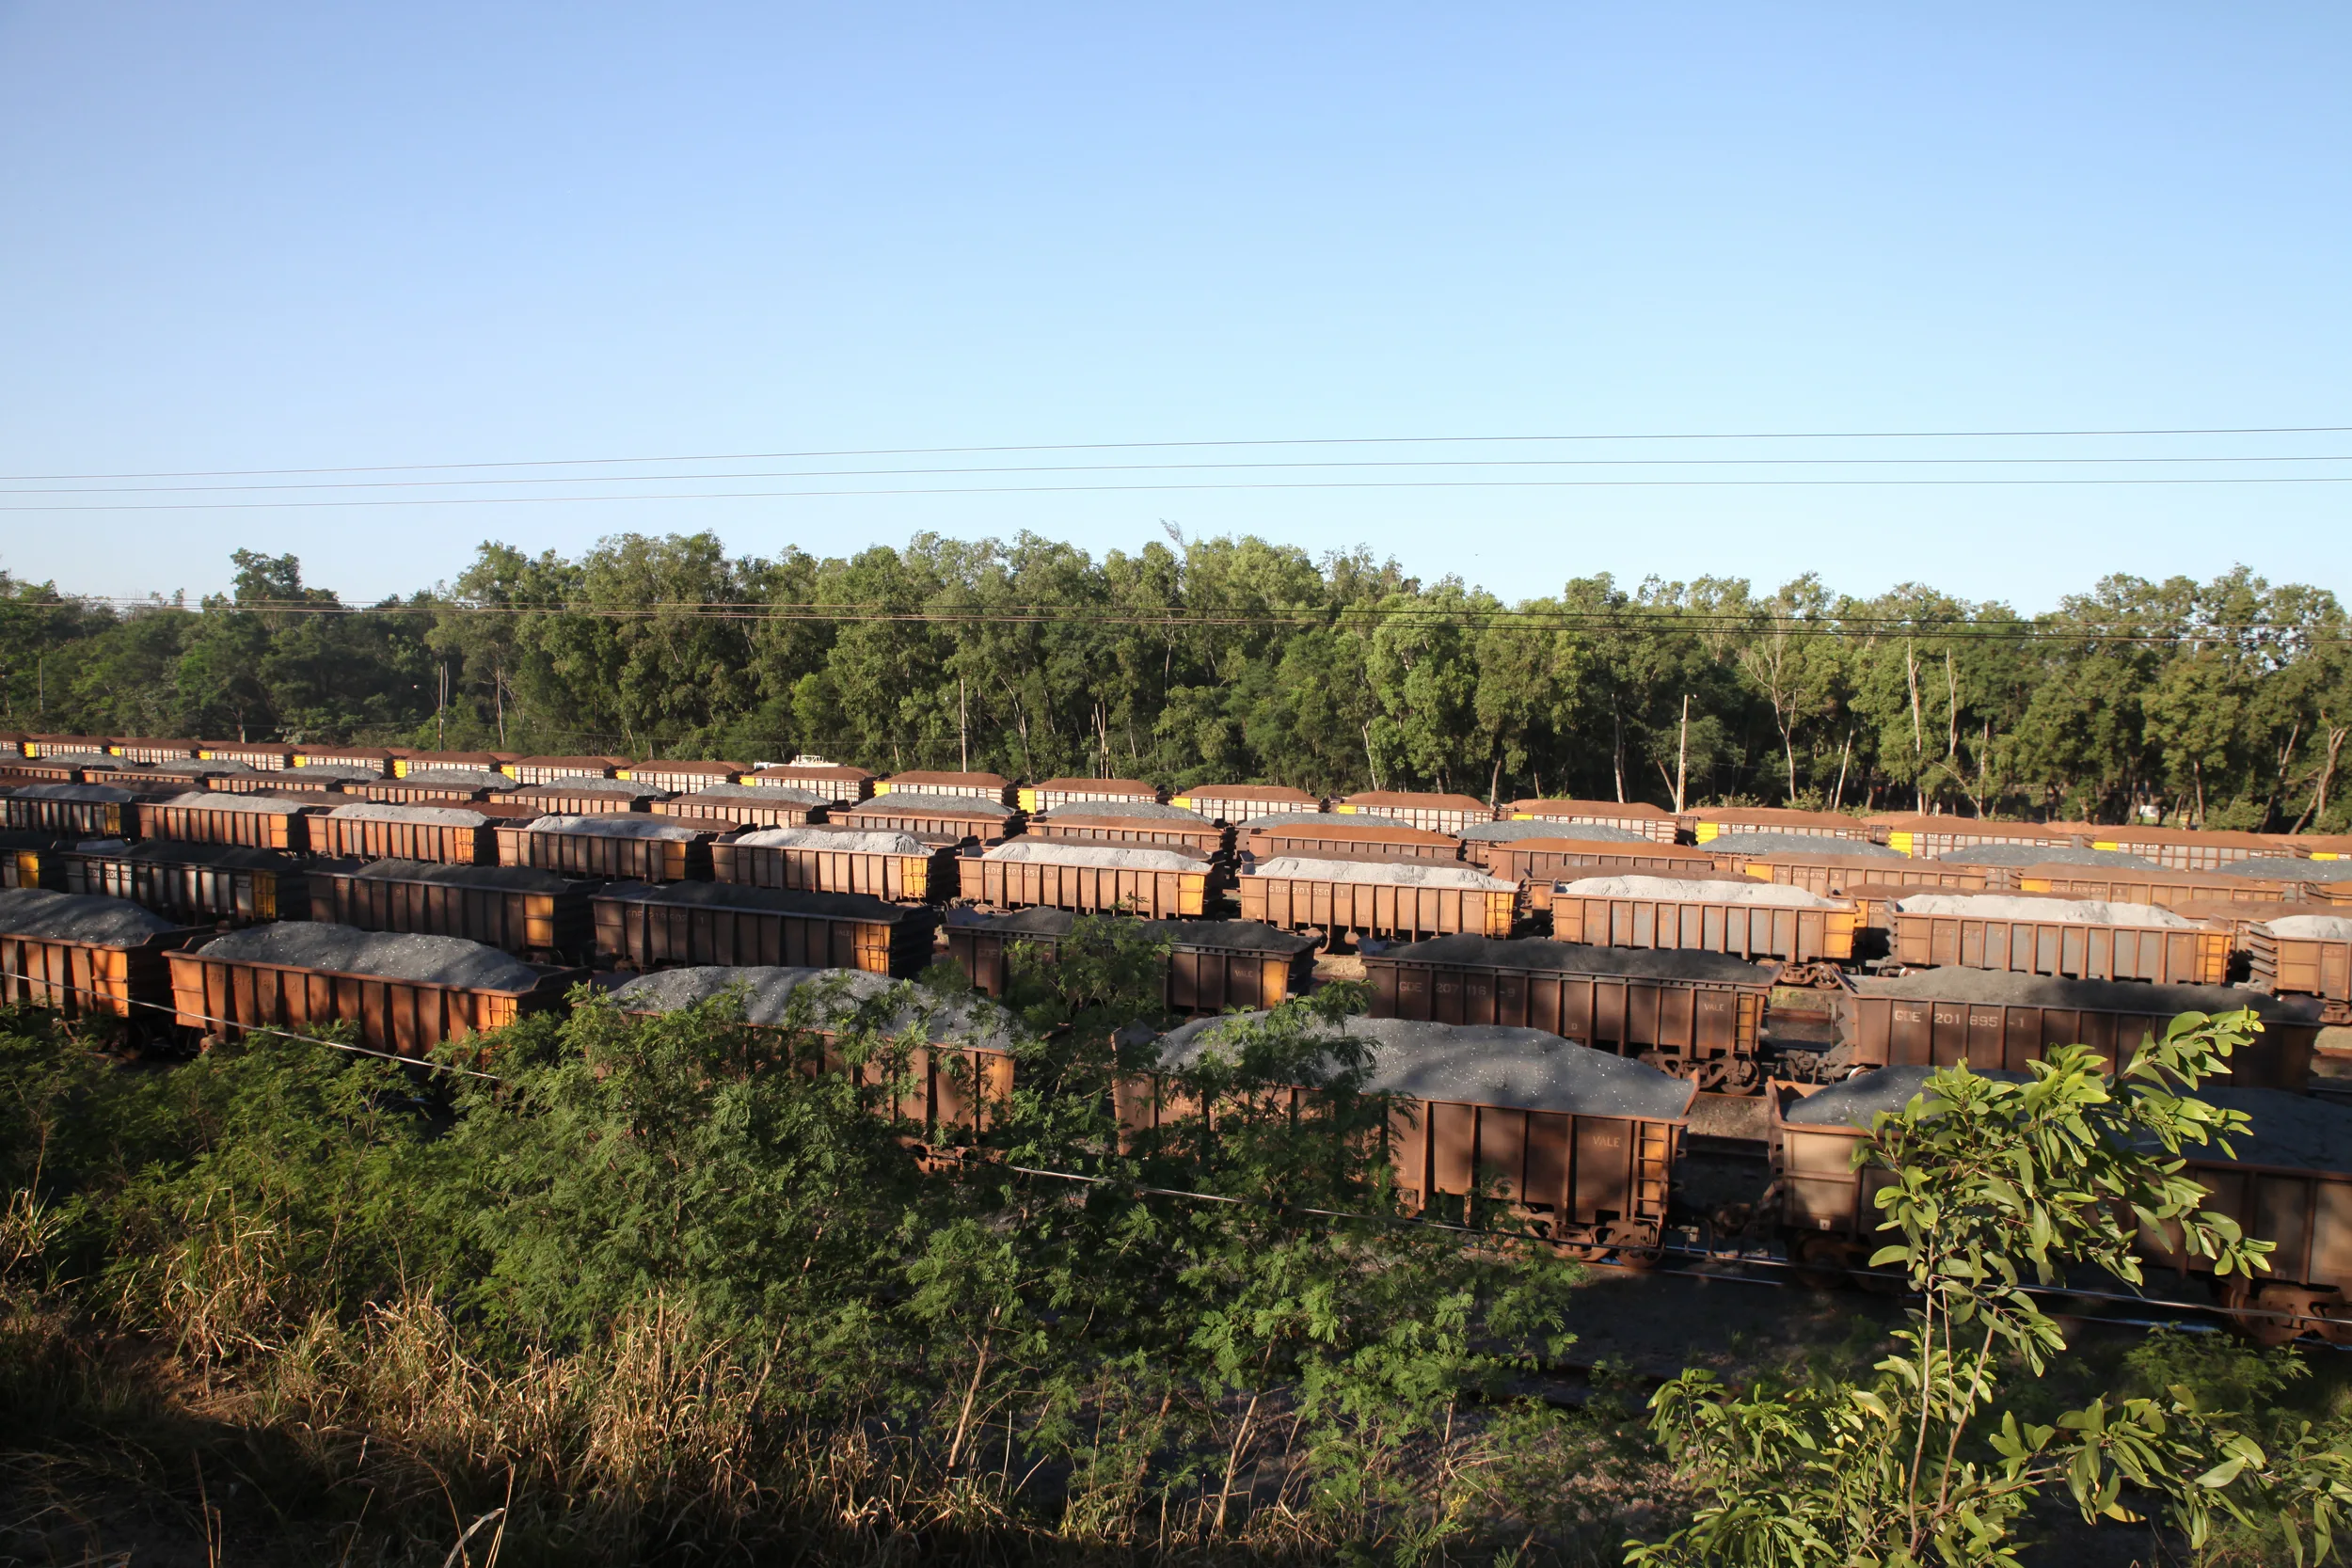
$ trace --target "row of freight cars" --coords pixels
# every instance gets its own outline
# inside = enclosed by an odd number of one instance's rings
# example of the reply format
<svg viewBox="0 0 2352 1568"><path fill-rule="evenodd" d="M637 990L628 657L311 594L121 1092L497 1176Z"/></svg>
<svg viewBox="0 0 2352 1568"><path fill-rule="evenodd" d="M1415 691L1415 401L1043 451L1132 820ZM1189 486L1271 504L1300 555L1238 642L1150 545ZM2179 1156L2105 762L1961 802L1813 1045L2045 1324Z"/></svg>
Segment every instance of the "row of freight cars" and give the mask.
<svg viewBox="0 0 2352 1568"><path fill-rule="evenodd" d="M833 962L906 975L930 962L946 870L1027 873L1027 890L973 902L1040 906L1006 915L965 907L947 911L947 949L978 979L1008 940L1045 940L1056 920L1112 903L1154 913L1151 901L1098 899L1048 881L1078 870L1127 877L1128 867L1089 865L1155 852L1125 845L1001 840L983 858L957 840L855 826L742 827L711 817L624 809L497 820L473 808L192 792L158 800L118 800L106 785L40 784L0 798L18 840L0 865L0 881L125 897L187 925L313 916L339 925L473 939L536 961L644 969L681 963ZM1859 959L1883 972L1982 969L2062 979L2218 984L2240 960L2262 991L2315 997L2334 1017L2345 1007L2352 929L2325 895L2343 888L2327 875L2352 863L2300 861L2309 880L2280 883L2251 861L2214 873L2166 872L2100 849L2020 867L2004 862L2060 850L2023 845L1923 862L1884 847L1868 854L1717 838L1713 880L1614 875L1552 885L1552 928L1568 941L1541 947L1711 1007L1710 974L1737 968L1756 986L1798 975L1845 985ZM1247 895L1281 880L1269 865L1241 879L1245 920L1213 921L1199 899L1158 907L1175 946L1168 1002L1178 1007L1276 1005L1303 983L1315 920ZM1727 1040L1718 1020L1665 1010L1584 1013L1544 1026L1645 1054L1715 1089L1760 1087L1760 1002ZM1411 878L1454 869L1422 862L1330 861L1333 888L1426 894ZM1461 928L1443 921L1391 924L1391 935L1508 939L1515 920ZM71 832L111 827L151 837L72 841ZM357 851L343 860L299 855L297 843ZM1375 973L1383 973L1378 943L1364 944ZM1392 1005L1417 1006L1407 986Z"/></svg>

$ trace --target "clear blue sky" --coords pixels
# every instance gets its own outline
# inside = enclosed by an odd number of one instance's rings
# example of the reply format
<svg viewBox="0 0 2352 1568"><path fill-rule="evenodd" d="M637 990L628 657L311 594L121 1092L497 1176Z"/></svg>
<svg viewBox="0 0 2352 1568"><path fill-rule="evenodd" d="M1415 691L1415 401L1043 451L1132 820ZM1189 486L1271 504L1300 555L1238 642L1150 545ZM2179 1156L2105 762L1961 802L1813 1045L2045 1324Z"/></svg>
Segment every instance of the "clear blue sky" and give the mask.
<svg viewBox="0 0 2352 1568"><path fill-rule="evenodd" d="M2352 425L2352 10L2343 7L944 7L0 3L0 470L11 476L909 447L1358 436ZM453 577L484 537L575 551L608 531L716 529L737 550L840 552L929 530L968 537L1033 529L1094 549L1244 530L1319 550L1364 544L1431 578L1452 571L1510 597L1554 591L1571 574L1820 573L1856 592L1911 578L2036 609L2106 573L2257 571L2352 590L2352 484L1202 490L0 515L0 569L99 594L220 587L232 546L299 553L313 581L367 595ZM2352 454L2349 433L2305 437L1523 448L1522 457ZM2193 476L2352 472L2340 463L2028 471ZM1190 452L1192 460L1427 459L1424 450ZM1730 477L1766 470L1552 469L1548 477ZM744 489L1023 481L730 481ZM1178 478L1363 478L1293 468ZM1016 462L1136 462L1138 453L1053 453ZM1992 467L1870 472L2013 477Z"/></svg>

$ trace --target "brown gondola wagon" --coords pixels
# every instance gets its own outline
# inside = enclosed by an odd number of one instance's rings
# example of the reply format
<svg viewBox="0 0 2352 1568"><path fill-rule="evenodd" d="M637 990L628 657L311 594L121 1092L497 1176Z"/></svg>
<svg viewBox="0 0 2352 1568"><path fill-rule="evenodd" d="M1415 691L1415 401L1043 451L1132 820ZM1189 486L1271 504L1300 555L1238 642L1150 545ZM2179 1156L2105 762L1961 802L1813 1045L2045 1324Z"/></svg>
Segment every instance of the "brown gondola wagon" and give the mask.
<svg viewBox="0 0 2352 1568"><path fill-rule="evenodd" d="M182 927L125 900L59 893L35 888L0 890L0 1003L43 1006L72 1018L104 1015L142 1024L167 1017L171 998L166 954L210 932L209 928Z"/></svg>
<svg viewBox="0 0 2352 1568"><path fill-rule="evenodd" d="M1218 1012L1232 1008L1268 1008L1306 992L1311 985L1316 941L1258 923L1190 919L1144 922L1141 930L1169 945L1162 1002L1174 1012ZM1050 961L1081 918L1072 911L1034 908L993 916L967 910L950 911L945 933L948 954L983 994L1001 997L1009 984L1012 949L1025 944Z"/></svg>
<svg viewBox="0 0 2352 1568"><path fill-rule="evenodd" d="M889 903L865 895L798 892L719 882L610 885L591 896L598 962L636 970L701 965L848 968L911 978L930 965L939 915L930 907Z"/></svg>
<svg viewBox="0 0 2352 1568"><path fill-rule="evenodd" d="M594 947L594 927L589 899L601 883L532 868L444 863L389 858L361 867L324 866L310 874L312 918L366 930L460 938L521 957L565 964L584 963Z"/></svg>
<svg viewBox="0 0 2352 1568"><path fill-rule="evenodd" d="M822 828L755 830L712 847L713 878L723 883L802 891L866 895L890 901L941 902L958 894L957 852L954 845L928 843L910 834Z"/></svg>

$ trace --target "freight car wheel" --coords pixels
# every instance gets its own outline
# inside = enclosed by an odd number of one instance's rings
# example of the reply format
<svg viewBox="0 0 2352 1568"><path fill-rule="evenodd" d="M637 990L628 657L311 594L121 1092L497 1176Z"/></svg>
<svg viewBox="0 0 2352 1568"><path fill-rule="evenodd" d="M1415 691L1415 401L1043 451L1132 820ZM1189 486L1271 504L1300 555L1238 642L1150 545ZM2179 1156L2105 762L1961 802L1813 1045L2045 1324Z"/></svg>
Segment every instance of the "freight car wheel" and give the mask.
<svg viewBox="0 0 2352 1568"><path fill-rule="evenodd" d="M1852 1272L1854 1248L1840 1238L1824 1234L1804 1237L1791 1249L1795 1265L1791 1273L1797 1281L1810 1289L1826 1291L1849 1288L1855 1283Z"/></svg>
<svg viewBox="0 0 2352 1568"><path fill-rule="evenodd" d="M2213 1292L2229 1319L2233 1329L2253 1343L2265 1348L2284 1347L2308 1329L2318 1328L2321 1321L2310 1314L2316 1302L2316 1292L2289 1287L2268 1286L2256 1290L2244 1279L2233 1276L2226 1280L2216 1278Z"/></svg>

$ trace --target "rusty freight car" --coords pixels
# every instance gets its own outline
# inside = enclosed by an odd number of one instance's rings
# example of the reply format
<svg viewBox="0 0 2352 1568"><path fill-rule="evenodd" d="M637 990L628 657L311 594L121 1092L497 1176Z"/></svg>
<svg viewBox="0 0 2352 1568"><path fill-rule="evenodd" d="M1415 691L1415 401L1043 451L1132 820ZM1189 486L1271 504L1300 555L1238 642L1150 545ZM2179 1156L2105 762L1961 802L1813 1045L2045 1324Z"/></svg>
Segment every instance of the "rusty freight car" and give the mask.
<svg viewBox="0 0 2352 1568"><path fill-rule="evenodd" d="M712 847L714 879L723 883L829 893L860 894L892 901L938 902L957 895L956 847L928 842L907 833L816 827L753 830Z"/></svg>
<svg viewBox="0 0 2352 1568"><path fill-rule="evenodd" d="M2091 901L2146 904L2173 909L2186 904L2238 901L2248 903L2300 902L2303 884L2236 875L2229 871L2201 872L2164 869L2097 868L2058 863L2017 867L2011 881L2019 892Z"/></svg>
<svg viewBox="0 0 2352 1568"><path fill-rule="evenodd" d="M197 755L199 759L236 764L257 771L282 771L293 768L293 748L281 744L239 742L220 740L199 740Z"/></svg>
<svg viewBox="0 0 2352 1568"><path fill-rule="evenodd" d="M2295 888L2295 897L2321 906L2352 906L2352 859L2252 859L2233 863L2226 874Z"/></svg>
<svg viewBox="0 0 2352 1568"><path fill-rule="evenodd" d="M133 808L137 821L136 835L142 837L243 846L295 854L310 852L310 821L330 809L325 801L305 798L193 792L156 801L141 801Z"/></svg>
<svg viewBox="0 0 2352 1568"><path fill-rule="evenodd" d="M1879 815L1863 819L1893 850L1918 859L1937 859L1961 851L1997 847L2052 849L2077 847L2084 844L2084 824L2038 823L1911 813Z"/></svg>
<svg viewBox="0 0 2352 1568"><path fill-rule="evenodd" d="M1322 814L1254 819L1240 828L1240 848L1256 861L1290 856L1322 859L1454 862L1462 860L1463 841L1450 834L1395 822Z"/></svg>
<svg viewBox="0 0 2352 1568"><path fill-rule="evenodd" d="M1537 798L1514 800L1504 813L1509 820L1587 825L1616 829L1654 842L1675 844L1688 830L1688 819L1645 803Z"/></svg>
<svg viewBox="0 0 2352 1568"><path fill-rule="evenodd" d="M799 757L788 763L759 768L741 782L749 786L795 788L816 795L828 805L852 805L872 796L876 775L865 769L811 757Z"/></svg>
<svg viewBox="0 0 2352 1568"><path fill-rule="evenodd" d="M1608 946L1700 949L1746 958L1781 960L1786 983L1836 984L1839 965L1853 958L1858 918L1854 904L1793 887L1749 880L1700 880L1630 876L1565 880L1553 887L1551 907L1554 935L1561 941Z"/></svg>
<svg viewBox="0 0 2352 1568"><path fill-rule="evenodd" d="M1535 1030L1352 1017L1336 1031L1365 1043L1372 1060L1365 1089L1395 1097L1387 1142L1403 1202L1422 1213L1456 1224L1482 1220L1482 1199L1495 1197L1538 1235L1582 1257L1655 1258L1663 1240L1671 1178L1696 1086L1649 1067ZM1210 1105L1206 1118L1174 1078L1234 1027L1255 1022L1255 1014L1197 1020L1161 1037L1158 1072L1123 1082L1117 1092L1118 1116L1128 1137L1213 1138L1220 1108Z"/></svg>
<svg viewBox="0 0 2352 1568"><path fill-rule="evenodd" d="M2329 1024L2352 1023L2352 916L2312 913L2278 919L2255 926L2249 933L2250 956L2249 986L2265 993L2307 996L2320 1001Z"/></svg>
<svg viewBox="0 0 2352 1568"><path fill-rule="evenodd" d="M2044 897L1955 894L1925 894L1901 897L1891 906L1891 958L1904 966L1957 966L2076 978L2152 981L2164 984L2218 985L2228 978L2231 933L2149 905L2095 903Z"/></svg>
<svg viewBox="0 0 2352 1568"><path fill-rule="evenodd" d="M284 918L307 919L310 911L306 860L276 850L234 845L162 840L132 844L118 840L87 841L58 856L65 892L127 899L183 926L225 924L245 925Z"/></svg>
<svg viewBox="0 0 2352 1568"><path fill-rule="evenodd" d="M1209 858L1184 849L1104 845L1024 838L957 859L961 896L976 903L1005 910L1041 905L1082 912L1136 913L1151 919L1203 915L1219 868Z"/></svg>
<svg viewBox="0 0 2352 1568"><path fill-rule="evenodd" d="M800 1052L789 1065L808 1073L853 1071L861 1085L879 1091L874 1109L924 1129L925 1155L937 1158L985 1137L1013 1085L1018 1022L1001 1008L980 998L909 994L884 976L855 969L763 966L744 967L705 966L668 970L629 979L610 993L623 1012L641 1017L660 1016L733 993L740 998L745 1023L758 1031L807 1036L817 1049ZM855 1029L877 1044L903 1047L903 1053L879 1050L853 1068L834 1046L837 1037Z"/></svg>
<svg viewBox="0 0 2352 1568"><path fill-rule="evenodd" d="M67 891L61 854L70 847L72 841L56 834L31 831L0 829L0 888L44 888L54 891Z"/></svg>
<svg viewBox="0 0 2352 1568"><path fill-rule="evenodd" d="M72 784L29 784L0 796L0 824L12 831L50 833L71 839L134 836L139 832L136 805L152 798L107 785Z"/></svg>
<svg viewBox="0 0 2352 1568"><path fill-rule="evenodd" d="M611 755L585 754L581 755L535 755L522 757L502 766L501 770L517 784L526 786L566 782L577 779L612 779L619 769L628 766L628 759Z"/></svg>
<svg viewBox="0 0 2352 1568"><path fill-rule="evenodd" d="M696 790L737 783L747 769L742 764L730 761L668 761L650 760L633 762L616 771L615 779L646 786L661 794L689 793Z"/></svg>
<svg viewBox="0 0 2352 1568"><path fill-rule="evenodd" d="M2090 1046L2111 1064L2123 1058L2152 1032L2160 1036L2171 1019L2185 1012L2220 1013L2252 1006L2262 1018L2265 1031L2233 1059L2232 1082L2299 1091L2308 1083L2320 1019L2318 1007L2306 1000L2276 998L2249 989L2067 979L1963 968L1938 968L1899 976L1853 976L1838 1000L1838 1056L1858 1067L1949 1067L1964 1061L1974 1069L2024 1070L2056 1046L2078 1043Z"/></svg>
<svg viewBox="0 0 2352 1568"><path fill-rule="evenodd" d="M1465 932L1496 938L1510 936L1518 915L1518 886L1467 866L1418 862L1379 863L1282 857L1262 863L1236 880L1241 917L1288 930L1318 933L1328 946L1351 936L1409 940Z"/></svg>
<svg viewBox="0 0 2352 1568"><path fill-rule="evenodd" d="M1470 825L1459 836L1463 860L1484 867L1490 865L1498 845L1538 841L1631 845L1654 851L1661 848L1677 847L1620 827L1603 824L1561 822L1532 818L1514 818Z"/></svg>
<svg viewBox="0 0 2352 1568"><path fill-rule="evenodd" d="M593 948L594 928L589 898L601 883L530 867L456 864L394 858L358 867L321 867L310 874L312 917L323 922L373 931L453 937L487 945L521 957L560 963L583 963Z"/></svg>
<svg viewBox="0 0 2352 1568"><path fill-rule="evenodd" d="M689 816L761 828L792 828L825 821L829 801L815 792L772 785L724 784L714 785L656 800L649 807L654 816Z"/></svg>
<svg viewBox="0 0 2352 1568"><path fill-rule="evenodd" d="M1693 840L1703 847L1718 836L1751 833L1772 833L1841 840L1868 841L1872 836L1871 827L1860 818L1840 814L1784 808L1710 807L1692 810Z"/></svg>
<svg viewBox="0 0 2352 1568"><path fill-rule="evenodd" d="M1753 963L1720 953L1683 949L1647 950L1581 945L1539 939L1500 941L1458 934L1392 948L1362 959L1374 994L1372 1015L1443 1022L1534 1028L1641 1060L1711 1091L1745 1092L1761 1085L1758 1053L1770 995L1779 966Z"/></svg>
<svg viewBox="0 0 2352 1568"><path fill-rule="evenodd" d="M1734 876L1803 888L1827 896L1843 896L1865 886L1947 887L1958 890L1982 890L1991 874L1983 867L1948 866L1915 860L1882 847L1861 842L1774 833L1725 833L1711 840L1703 847L1719 871Z"/></svg>
<svg viewBox="0 0 2352 1568"><path fill-rule="evenodd" d="M1033 815L1075 805L1104 806L1135 803L1160 804L1167 800L1167 792L1145 781L1127 779L1093 779L1070 777L1049 779L1016 788L1014 805L1023 812Z"/></svg>
<svg viewBox="0 0 2352 1568"><path fill-rule="evenodd" d="M422 804L443 803L453 804L485 801L514 787L509 777L498 768L413 768L391 778L345 784L342 792L363 801Z"/></svg>
<svg viewBox="0 0 2352 1568"><path fill-rule="evenodd" d="M2224 1086L2199 1091L2210 1103L2247 1115L2249 1131L2232 1136L2227 1152L2217 1144L2187 1145L2180 1151L2188 1175L2207 1189L2209 1209L2236 1222L2249 1239L2272 1243L2266 1274L2214 1277L2211 1259L2187 1255L2177 1227L2140 1234L2140 1250L2177 1276L2204 1274L2219 1304L2233 1312L2239 1329L2261 1343L2280 1344L2308 1333L2338 1346L2352 1345L2352 1107L2263 1087Z"/></svg>
<svg viewBox="0 0 2352 1568"><path fill-rule="evenodd" d="M1485 863L1491 875L1520 883L1529 908L1548 912L1555 885L1563 882L1609 874L1705 879L1718 875L1712 860L1700 851L1671 844L1628 837L1597 838L1582 835L1619 832L1592 825L1565 824L1554 830L1560 836L1502 840L1485 846ZM1469 840L1465 850L1477 858Z"/></svg>
<svg viewBox="0 0 2352 1568"><path fill-rule="evenodd" d="M331 856L422 861L450 864L495 864L498 859L497 830L500 826L518 826L536 818L530 810L490 802L460 807L357 802L338 805L309 822L308 829L313 851Z"/></svg>
<svg viewBox="0 0 2352 1568"><path fill-rule="evenodd" d="M627 780L575 776L536 784L522 785L498 794L496 801L543 814L571 816L647 813L656 801L667 799L667 792Z"/></svg>
<svg viewBox="0 0 2352 1568"><path fill-rule="evenodd" d="M2089 847L2136 854L2169 869L2210 872L2241 860L2280 857L2282 841L2270 836L2248 832L2153 828L2113 827L2100 825L2088 835Z"/></svg>
<svg viewBox="0 0 2352 1568"><path fill-rule="evenodd" d="M292 756L294 771L320 768L358 776L383 778L391 776L392 765L399 753L390 749L367 747L296 746Z"/></svg>
<svg viewBox="0 0 2352 1568"><path fill-rule="evenodd" d="M689 818L657 818L649 815L611 813L595 815L541 816L520 825L495 827L500 865L529 866L586 878L651 882L707 880L711 874L711 845L723 832L734 832L733 825Z"/></svg>
<svg viewBox="0 0 2352 1568"><path fill-rule="evenodd" d="M1213 821L1237 825L1260 816L1319 813L1324 807L1323 800L1288 785L1200 784L1172 794L1168 804L1193 811Z"/></svg>
<svg viewBox="0 0 2352 1568"><path fill-rule="evenodd" d="M874 795L878 798L894 794L977 800L1012 809L1016 807L1016 787L1012 780L990 772L920 769L896 774L874 783Z"/></svg>
<svg viewBox="0 0 2352 1568"><path fill-rule="evenodd" d="M421 1056L446 1043L490 1033L531 1014L561 1008L571 987L587 979L583 970L534 965L481 943L438 936L370 932L334 924L281 924L251 927L167 955L179 1024L218 1039L279 1030L296 1032L340 1022L355 1024L362 1045L405 1056Z"/></svg>
<svg viewBox="0 0 2352 1568"><path fill-rule="evenodd" d="M945 841L995 845L1022 832L1024 819L1021 814L990 799L975 795L934 795L893 790L849 808L834 808L829 811L830 823L865 831L902 832Z"/></svg>
<svg viewBox="0 0 2352 1568"><path fill-rule="evenodd" d="M1044 840L1183 848L1216 859L1231 858L1236 831L1214 823L1198 813L1171 806L1135 801L1107 805L1069 806L1027 821L1026 834Z"/></svg>
<svg viewBox="0 0 2352 1568"><path fill-rule="evenodd" d="M1496 820L1497 813L1491 805L1462 794L1374 790L1346 796L1332 806L1333 815L1373 817L1447 835L1456 835L1472 824Z"/></svg>
<svg viewBox="0 0 2352 1568"><path fill-rule="evenodd" d="M1185 1012L1271 1007L1305 992L1311 984L1315 940L1248 921L1187 920L1142 922L1142 929L1170 946L1162 1002L1172 1010ZM1067 910L1035 908L993 916L961 909L949 911L945 934L949 954L979 990L991 996L1004 995L1009 983L1011 949L1025 943L1049 960L1070 936L1079 916Z"/></svg>
<svg viewBox="0 0 2352 1568"><path fill-rule="evenodd" d="M599 962L637 970L702 965L852 968L901 977L916 976L930 961L939 915L930 907L889 903L865 895L802 892L728 884L695 882L662 884L617 884L591 895Z"/></svg>
<svg viewBox="0 0 2352 1568"><path fill-rule="evenodd" d="M171 997L165 954L210 931L178 925L127 900L54 892L37 887L0 890L0 1004L42 1006L70 1017L110 1016L139 1023L159 1020L168 1011Z"/></svg>

